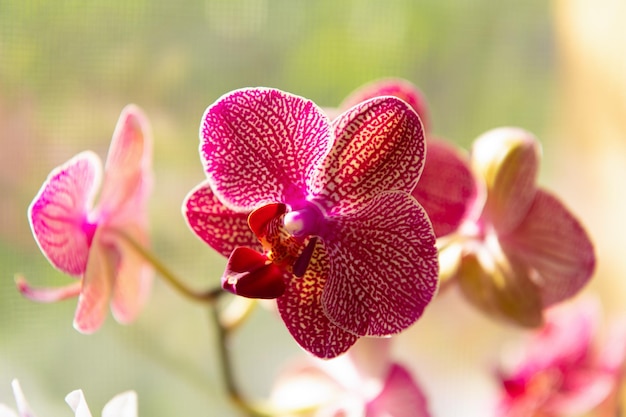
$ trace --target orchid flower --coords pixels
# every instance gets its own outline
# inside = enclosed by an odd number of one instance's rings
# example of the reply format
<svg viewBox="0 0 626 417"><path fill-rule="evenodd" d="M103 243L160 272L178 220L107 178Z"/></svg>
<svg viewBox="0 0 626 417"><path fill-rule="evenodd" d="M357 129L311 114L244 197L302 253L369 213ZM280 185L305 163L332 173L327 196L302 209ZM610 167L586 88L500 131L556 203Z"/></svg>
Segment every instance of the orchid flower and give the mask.
<svg viewBox="0 0 626 417"><path fill-rule="evenodd" d="M54 267L67 274L78 278L77 282L61 288L32 288L22 277L18 278L18 288L27 298L41 302L52 302L79 295L73 326L80 332L89 333L96 331L104 321L109 298L113 314L120 323L127 323L135 319L147 297L152 278L151 267L130 247L129 238L142 245L148 244L147 221L147 198L152 185L151 168L151 137L147 120L139 108L130 104L122 112L114 132L104 170L104 177L98 205L92 207L102 175L101 160L91 151L82 152L52 171L28 209L28 216L33 234L42 252Z"/></svg>
<svg viewBox="0 0 626 417"><path fill-rule="evenodd" d="M517 128L499 128L485 133L474 142L471 152L471 163L476 176L484 181L483 197L479 198L457 233L439 242L442 267L442 280L454 279L470 301L488 313L508 319L525 326L539 326L542 321L542 313L545 308L573 296L589 281L595 266L595 257L592 243L579 221L556 197L536 184L540 158L540 146L536 138L528 132Z"/></svg>
<svg viewBox="0 0 626 417"><path fill-rule="evenodd" d="M117 395L104 406L102 413L102 417L137 417L137 394L133 391L128 391ZM18 380L13 380L12 385L18 412L17 414L6 405L0 404L0 417L36 417L32 411L26 400ZM92 417L84 397L82 390L75 390L66 396L66 401L71 408L75 413L75 417Z"/></svg>
<svg viewBox="0 0 626 417"><path fill-rule="evenodd" d="M606 407L605 401L620 387L626 355L626 327L624 321L616 321L602 347L597 337L600 312L599 304L593 299L584 299L574 303L556 306L548 310L546 324L532 336L515 362L509 365L509 369L500 369L498 373L502 386L502 393L498 407L497 415L504 417L550 417L596 415L616 416L615 403L612 410L604 409L605 414L599 414L601 407Z"/></svg>
<svg viewBox="0 0 626 417"><path fill-rule="evenodd" d="M359 340L349 352L337 358L326 361L315 358L308 358L296 362L279 374L271 394L271 402L277 410L288 410L277 414L282 417L294 415L317 417L429 417L426 398L409 371L401 365L392 361L390 354L391 338L368 338Z"/></svg>
<svg viewBox="0 0 626 417"><path fill-rule="evenodd" d="M304 348L319 357L330 358L345 352L360 336L383 336L398 333L415 322L432 299L438 287L438 265L433 230L426 213L410 193L417 183L424 164L424 137L418 116L405 102L393 97L376 98L359 104L330 121L320 108L309 100L274 89L250 88L227 93L206 110L200 130L200 152L207 179L189 193L183 205L183 212L191 229L214 249L230 258L221 285L233 293L252 298L276 298L279 312L292 336Z"/></svg>
<svg viewBox="0 0 626 417"><path fill-rule="evenodd" d="M331 114L351 107L359 103L375 97L394 96L403 100L417 112L422 122L427 140L427 155L423 171L418 184L411 193L420 203L426 211L431 221L437 238L447 235L457 230L478 197L478 189L476 181L470 168L468 159L461 150L451 143L442 139L434 137L431 133L431 122L430 111L425 96L419 88L407 80L396 78L386 78L366 84L349 94L337 110L333 110Z"/></svg>

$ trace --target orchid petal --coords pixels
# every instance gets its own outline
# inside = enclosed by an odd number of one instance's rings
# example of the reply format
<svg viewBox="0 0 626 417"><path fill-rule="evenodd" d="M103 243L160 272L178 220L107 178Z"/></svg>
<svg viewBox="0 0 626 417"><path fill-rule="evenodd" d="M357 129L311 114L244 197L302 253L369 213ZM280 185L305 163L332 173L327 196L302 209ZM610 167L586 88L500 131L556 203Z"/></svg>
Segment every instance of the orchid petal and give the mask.
<svg viewBox="0 0 626 417"><path fill-rule="evenodd" d="M262 252L262 247L257 238L248 225L248 212L236 212L225 206L212 191L209 185L206 181L193 188L183 202L183 213L188 225L195 234L223 256L228 257L236 247L241 246L249 247Z"/></svg>
<svg viewBox="0 0 626 417"><path fill-rule="evenodd" d="M539 189L526 217L516 230L500 239L503 248L509 253L513 253L537 272L533 279L540 289L543 306L548 306L573 296L590 280L595 267L595 255L591 241L580 223L558 199L548 192Z"/></svg>
<svg viewBox="0 0 626 417"><path fill-rule="evenodd" d="M403 101L394 97L382 97L369 100L354 107L339 116L333 123L336 136L336 141L315 179L309 186L310 195L331 214L348 212L354 210L377 194L384 191L395 190L410 192L415 188L424 164L425 149L423 129L416 113Z"/></svg>
<svg viewBox="0 0 626 417"><path fill-rule="evenodd" d="M478 196L478 190L477 183L471 171L468 158L463 155L453 146L441 140L429 140L427 146L427 156L423 173L418 184L412 194L420 203L426 211L432 223L435 234L438 238L454 232L468 215L469 211L473 208Z"/></svg>
<svg viewBox="0 0 626 417"><path fill-rule="evenodd" d="M35 417L35 415L32 411L30 406L26 400L24 393L18 380L14 379L11 384L15 399L17 407L20 417Z"/></svg>
<svg viewBox="0 0 626 417"><path fill-rule="evenodd" d="M226 269L222 279L222 288L234 294L249 298L272 299L279 297L285 292L285 273L281 268L272 262L264 255L254 250L247 247L237 247L232 253L228 261Z"/></svg>
<svg viewBox="0 0 626 417"><path fill-rule="evenodd" d="M128 392L121 393L112 398L104 407L102 411L102 417L137 417L137 394L133 391L126 391Z"/></svg>
<svg viewBox="0 0 626 417"><path fill-rule="evenodd" d="M277 299L278 310L287 328L296 341L305 349L320 358L333 358L348 350L356 341L358 337L336 326L328 319L320 302L320 297L326 281L329 268L329 261L323 243L318 240L307 269L303 277L299 278L292 278L287 284L285 294Z"/></svg>
<svg viewBox="0 0 626 417"><path fill-rule="evenodd" d="M557 363L563 366L577 368L583 366L587 360L593 343L593 338L597 331L600 320L600 305L594 298L587 298L571 304L562 305L547 310L545 325L532 338L524 354L526 360L523 364L525 368L520 369L518 373L545 369Z"/></svg>
<svg viewBox="0 0 626 417"><path fill-rule="evenodd" d="M328 219L329 225L327 233L321 237L325 242L330 262L330 274L322 295L322 304L326 313L333 322L345 330L358 335L384 336L400 332L415 322L436 293L438 285L438 265L434 233L425 211L409 194L397 192L380 193L350 215Z"/></svg>
<svg viewBox="0 0 626 417"><path fill-rule="evenodd" d="M148 121L142 111L136 105L128 105L123 109L114 131L105 166L105 173L98 212L118 225L145 216L146 200L152 186L151 168L152 148L152 139Z"/></svg>
<svg viewBox="0 0 626 417"><path fill-rule="evenodd" d="M115 248L117 261L113 285L113 291L111 303L111 310L116 320L120 323L126 324L135 320L148 298L152 282L153 274L152 268L147 264L145 260L131 245L127 240L115 233L107 233L103 232L102 241ZM148 236L142 228L129 226L123 232L127 237L145 248L148 244Z"/></svg>
<svg viewBox="0 0 626 417"><path fill-rule="evenodd" d="M59 301L78 296L81 290L82 282L78 281L66 286L55 288L33 288L24 277L18 274L15 278L17 288L20 293L27 298L33 301L47 303Z"/></svg>
<svg viewBox="0 0 626 417"><path fill-rule="evenodd" d="M469 301L485 312L510 320L520 325L528 327L537 327L543 323L542 306L537 287L530 279L524 266L519 262L511 259L505 260L500 260L501 264L491 265L483 265L476 254L470 252L463 255L457 274L457 279L461 289Z"/></svg>
<svg viewBox="0 0 626 417"><path fill-rule="evenodd" d="M87 268L83 280L83 284L74 318L74 328L80 332L87 334L92 333L99 329L103 322L106 316L108 303L111 294L114 274L116 267L114 258L115 254L111 253L111 248L106 247L100 239L100 232L98 231L94 237L93 244L89 254L89 258Z"/></svg>
<svg viewBox="0 0 626 417"><path fill-rule="evenodd" d="M397 364L393 364L389 370L382 389L378 396L367 404L365 417L429 417L430 414L428 410L426 397L414 380L410 373L403 367Z"/></svg>
<svg viewBox="0 0 626 417"><path fill-rule="evenodd" d="M42 252L54 267L70 275L81 276L85 271L94 226L90 225L87 217L97 190L96 187L100 181L101 173L100 159L93 153L88 151L79 154L64 164L54 169L44 183L28 209L28 216L33 234Z"/></svg>
<svg viewBox="0 0 626 417"><path fill-rule="evenodd" d="M223 96L207 109L203 117L200 132L200 152L204 168L214 192L227 207L237 211L249 211L264 203L298 201L304 199L305 184L332 144L329 121L320 108L312 102L301 97L273 89L261 88L251 88L234 91Z"/></svg>
<svg viewBox="0 0 626 417"><path fill-rule="evenodd" d="M384 78L364 85L349 94L347 98L341 103L340 108L345 110L372 98L384 96L393 96L401 99L411 106L419 116L426 133L430 132L430 112L424 94L412 83L407 80L396 78Z"/></svg>
<svg viewBox="0 0 626 417"><path fill-rule="evenodd" d="M498 128L485 133L475 140L471 150L473 168L485 179L487 188L487 200L485 204L486 214L500 234L509 232L518 226L527 213L532 203L537 189L536 185L541 151L539 143L531 133L518 128Z"/></svg>
<svg viewBox="0 0 626 417"><path fill-rule="evenodd" d="M71 392L65 397L66 402L75 413L75 417L92 417L91 413L88 406L82 390L78 389Z"/></svg>

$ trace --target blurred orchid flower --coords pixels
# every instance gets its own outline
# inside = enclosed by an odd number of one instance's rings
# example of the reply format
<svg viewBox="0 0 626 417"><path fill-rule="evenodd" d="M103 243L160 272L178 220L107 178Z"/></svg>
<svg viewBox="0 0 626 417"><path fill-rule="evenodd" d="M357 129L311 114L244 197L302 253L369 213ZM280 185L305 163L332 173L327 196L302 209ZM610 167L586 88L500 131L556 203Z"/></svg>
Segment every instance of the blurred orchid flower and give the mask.
<svg viewBox="0 0 626 417"><path fill-rule="evenodd" d="M427 149L423 172L417 185L412 193L426 211L431 221L437 238L447 235L457 230L478 197L478 187L467 158L465 154L453 144L449 142L431 135L431 122L430 111L424 95L419 88L407 80L396 78L385 78L366 84L349 94L338 109L326 110L332 114L336 114L357 104L375 97L392 96L402 99L416 111L420 118L423 125L427 141Z"/></svg>
<svg viewBox="0 0 626 417"><path fill-rule="evenodd" d="M280 315L294 338L302 347L319 357L330 358L344 352L361 336L383 336L400 332L416 321L438 289L438 267L434 233L426 213L410 194L418 180L424 164L424 141L421 124L416 114L405 102L393 97L377 98L361 103L341 114L331 123L321 109L309 100L274 89L250 88L228 93L207 109L202 121L200 154L208 179L190 192L183 205L183 212L191 229L218 252L230 257L222 282L224 288L236 294L257 298L276 298Z"/></svg>
<svg viewBox="0 0 626 417"><path fill-rule="evenodd" d="M128 391L117 395L106 404L102 412L102 417L137 417L137 394L133 391ZM13 380L12 385L18 412L17 414L7 406L0 404L0 417L36 417L32 411L26 400L18 380ZM92 417L84 397L82 390L75 390L66 396L66 401L71 408L75 413L75 417Z"/></svg>
<svg viewBox="0 0 626 417"><path fill-rule="evenodd" d="M80 332L89 333L96 331L105 319L107 304L111 298L111 310L118 322L127 323L133 320L146 300L152 278L151 268L129 245L128 238L143 245L148 244L147 219L147 198L152 186L151 165L152 141L147 120L138 106L128 105L122 112L114 132L104 170L104 178L97 207L92 207L102 175L101 160L91 151L82 152L52 171L28 209L28 216L33 234L41 250L53 266L65 273L79 278L79 282L60 288L33 289L22 276L17 279L18 289L29 299L41 302L52 302L79 295L73 326Z"/></svg>
<svg viewBox="0 0 626 417"><path fill-rule="evenodd" d="M279 374L271 394L271 403L278 410L289 410L277 413L280 417L299 416L326 417L426 417L430 415L428 411L426 397L408 370L401 365L391 361L390 352L391 338L367 338L359 340L349 352L337 358L325 361L315 358L307 358L296 362Z"/></svg>
<svg viewBox="0 0 626 417"><path fill-rule="evenodd" d="M517 128L499 128L485 133L474 142L471 152L472 167L477 176L484 180L485 197L476 199L476 204L456 234L439 242L442 267L442 279L455 278L469 300L488 313L503 317L525 326L541 325L543 309L576 294L591 278L595 265L595 256L592 244L583 227L570 211L552 194L536 185L540 158L540 146L533 134Z"/></svg>
<svg viewBox="0 0 626 417"><path fill-rule="evenodd" d="M545 325L531 337L514 363L508 365L508 369L500 369L498 375L502 385L502 393L496 414L503 417L600 416L617 416L618 412L616 403L607 403L621 386L626 355L626 321L615 321L602 346L598 342L600 308L595 299L585 299L553 307L547 311Z"/></svg>

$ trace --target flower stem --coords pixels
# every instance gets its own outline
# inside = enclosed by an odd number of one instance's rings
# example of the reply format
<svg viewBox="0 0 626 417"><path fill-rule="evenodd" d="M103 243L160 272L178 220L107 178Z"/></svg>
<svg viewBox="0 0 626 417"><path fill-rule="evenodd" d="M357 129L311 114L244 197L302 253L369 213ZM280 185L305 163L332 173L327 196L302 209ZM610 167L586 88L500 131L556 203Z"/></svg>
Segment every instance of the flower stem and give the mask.
<svg viewBox="0 0 626 417"><path fill-rule="evenodd" d="M232 402L247 415L253 417L270 417L274 415L270 407L259 404L253 404L245 399L239 390L235 381L232 364L231 356L229 353L228 341L229 331L221 322L217 303L211 303L210 306L212 318L217 332L218 352L219 356L218 361L220 365L223 379L226 390Z"/></svg>
<svg viewBox="0 0 626 417"><path fill-rule="evenodd" d="M126 242L137 253L142 257L172 286L184 296L194 301L214 303L223 292L221 288L217 288L201 292L198 292L189 288L153 254L125 232L119 229L113 231Z"/></svg>

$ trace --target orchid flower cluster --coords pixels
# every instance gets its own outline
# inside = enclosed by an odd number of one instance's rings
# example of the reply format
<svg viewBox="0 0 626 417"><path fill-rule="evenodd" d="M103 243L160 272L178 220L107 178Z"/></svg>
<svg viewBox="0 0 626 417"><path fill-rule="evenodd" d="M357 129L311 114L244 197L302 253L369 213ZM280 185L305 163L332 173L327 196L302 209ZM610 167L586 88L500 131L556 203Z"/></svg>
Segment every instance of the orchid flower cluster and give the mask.
<svg viewBox="0 0 626 417"><path fill-rule="evenodd" d="M94 152L83 152L52 171L27 210L32 232L42 252L54 267L76 279L64 288L38 288L21 276L16 277L18 291L33 301L50 302L78 296L74 327L83 334L97 331L107 316L108 304L117 322L132 323L146 302L155 272L192 300L207 304L214 312L226 388L234 403L249 415L284 416L288 415L393 417L430 416L426 392L409 369L392 357L392 337L413 325L440 293L455 285L469 303L502 324L535 329L524 356L514 367L499 367L493 377L502 387L493 416L581 416L601 407L609 415L616 406L626 351L626 328L619 326L609 343L594 350L598 308L585 303L562 303L579 293L594 274L594 248L582 224L554 194L536 184L542 155L539 140L523 128L499 127L476 138L469 152L431 134L430 112L421 90L404 79L383 79L359 88L335 108L322 108L308 99L272 88L246 88L226 93L206 109L201 121L199 153L206 178L188 193L181 208L190 230L226 259L220 286L199 293L190 289L149 250L148 200L152 186L152 137L147 117L136 105L127 105L120 116L104 168ZM225 343L256 299L275 300L276 312L297 344L307 352L306 357L281 373L268 400L261 402L249 401L239 390L230 373L231 358ZM119 412L104 411L103 416L135 416L136 400L133 396ZM31 416L17 382L13 383L20 417ZM69 394L77 416L89 415L81 395ZM247 307L233 317L229 305L242 302ZM0 415L16 415L0 407Z"/></svg>

